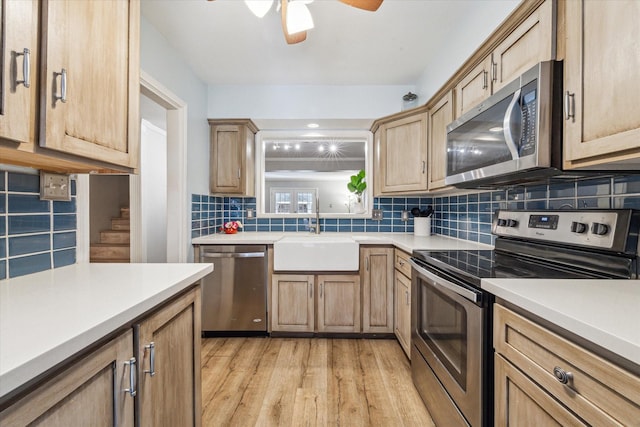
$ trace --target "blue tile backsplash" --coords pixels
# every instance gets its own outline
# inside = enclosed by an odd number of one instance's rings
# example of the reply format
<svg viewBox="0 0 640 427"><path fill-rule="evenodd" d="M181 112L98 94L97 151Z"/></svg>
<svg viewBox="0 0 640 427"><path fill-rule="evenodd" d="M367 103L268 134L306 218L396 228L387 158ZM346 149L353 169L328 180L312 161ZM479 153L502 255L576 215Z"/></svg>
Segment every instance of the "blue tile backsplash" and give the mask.
<svg viewBox="0 0 640 427"><path fill-rule="evenodd" d="M72 181L72 201L44 201L39 198L39 186L40 180L38 175L0 170L0 280L12 277L16 277L66 265L74 264L76 260L76 194L75 181Z"/></svg>
<svg viewBox="0 0 640 427"><path fill-rule="evenodd" d="M545 185L520 186L498 191L486 191L460 195L442 195L426 197L383 197L374 199L374 208L383 210L383 221L375 221L368 219L321 219L322 230L329 232L413 232L413 217L407 223L400 220L402 210L410 210L414 207L425 208L429 205L433 205L435 212L432 223L432 233L489 244L494 243L491 227L494 212L498 209L590 209L629 208L640 209L640 176L621 176L610 178L597 178L567 181ZM256 208L256 198L222 197L193 194L192 199L192 238L217 233L219 228L225 221L238 220L243 222L245 232L266 231L294 231L303 232L309 230L308 218L246 218L246 208Z"/></svg>

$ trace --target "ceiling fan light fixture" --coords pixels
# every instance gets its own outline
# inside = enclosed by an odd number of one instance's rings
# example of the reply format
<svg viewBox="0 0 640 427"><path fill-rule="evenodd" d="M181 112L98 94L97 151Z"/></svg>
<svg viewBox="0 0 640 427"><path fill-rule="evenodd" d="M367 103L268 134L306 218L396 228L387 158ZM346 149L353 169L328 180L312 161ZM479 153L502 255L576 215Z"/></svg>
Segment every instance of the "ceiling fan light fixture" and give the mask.
<svg viewBox="0 0 640 427"><path fill-rule="evenodd" d="M245 0L245 3L250 10L255 15L259 18L263 18L271 8L274 0Z"/></svg>
<svg viewBox="0 0 640 427"><path fill-rule="evenodd" d="M314 27L313 19L309 10L303 1L289 1L287 8L286 24L288 33L293 34L308 30Z"/></svg>

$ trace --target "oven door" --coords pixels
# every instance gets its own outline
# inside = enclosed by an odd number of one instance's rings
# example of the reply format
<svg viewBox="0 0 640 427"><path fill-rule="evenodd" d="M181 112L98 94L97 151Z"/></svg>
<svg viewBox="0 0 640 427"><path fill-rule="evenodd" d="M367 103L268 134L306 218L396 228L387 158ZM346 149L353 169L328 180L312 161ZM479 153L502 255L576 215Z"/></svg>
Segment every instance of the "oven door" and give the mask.
<svg viewBox="0 0 640 427"><path fill-rule="evenodd" d="M487 346L491 345L487 331L488 311L485 293L475 288L440 277L412 260L412 343L415 347L446 392L447 396L443 394L440 402L427 403L438 406L450 404L450 399L471 426L480 426L486 423L487 415L485 406L490 403L487 398L483 381L489 381ZM414 376L423 374L413 371L414 381L420 381ZM429 371L423 375L432 375Z"/></svg>

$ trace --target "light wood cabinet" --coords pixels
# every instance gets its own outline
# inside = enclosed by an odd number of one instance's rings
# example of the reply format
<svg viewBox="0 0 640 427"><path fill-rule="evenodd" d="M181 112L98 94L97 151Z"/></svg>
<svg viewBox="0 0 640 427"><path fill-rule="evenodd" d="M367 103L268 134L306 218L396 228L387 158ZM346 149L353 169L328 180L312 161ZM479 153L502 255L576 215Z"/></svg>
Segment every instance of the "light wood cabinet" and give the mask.
<svg viewBox="0 0 640 427"><path fill-rule="evenodd" d="M137 356L139 363L139 384L138 389L139 415L142 426L201 426L201 394L200 363L201 307L200 288L197 287L145 319L137 325L139 346Z"/></svg>
<svg viewBox="0 0 640 427"><path fill-rule="evenodd" d="M542 61L550 60L555 58L556 41L555 34L555 12L556 2L552 0L546 0L513 29L509 33L488 55L480 59L477 65L455 85L455 97L456 118L474 108L474 107L527 70Z"/></svg>
<svg viewBox="0 0 640 427"><path fill-rule="evenodd" d="M313 332L315 328L315 300L314 295L315 283L315 279L313 275L305 275L273 274L272 279L271 310L271 319L272 331L276 332L280 331L293 332Z"/></svg>
<svg viewBox="0 0 640 427"><path fill-rule="evenodd" d="M428 156L429 160L428 175L428 185L429 191L448 189L445 183L447 168L447 133L446 128L453 120L453 94L450 90L437 102L429 109L428 116Z"/></svg>
<svg viewBox="0 0 640 427"><path fill-rule="evenodd" d="M133 356L133 331L128 330L83 358L70 364L59 374L39 386L33 391L5 410L0 415L0 426L44 425L53 427L82 426L110 426L128 427L134 425L134 399L127 390L132 388L130 371L134 369L133 382L135 388L135 365L128 364Z"/></svg>
<svg viewBox="0 0 640 427"><path fill-rule="evenodd" d="M317 326L318 332L350 332L359 333L361 328L360 319L360 279L358 275L317 275L318 285Z"/></svg>
<svg viewBox="0 0 640 427"><path fill-rule="evenodd" d="M637 73L640 68L640 47L636 30L640 13L640 3L635 0L609 2L576 0L564 2L565 10L566 49L564 67L565 111L564 140L564 159L566 168L623 168L637 170L640 166L640 102L640 80Z"/></svg>
<svg viewBox="0 0 640 427"><path fill-rule="evenodd" d="M400 344L408 358L410 359L411 347L411 269L408 261L410 256L401 250L395 249L395 293L394 332Z"/></svg>
<svg viewBox="0 0 640 427"><path fill-rule="evenodd" d="M375 173L379 175L377 179L378 187L375 191L380 195L403 194L427 190L427 113L420 109L413 114L389 121L382 124L379 129L379 138L376 138L375 155Z"/></svg>
<svg viewBox="0 0 640 427"><path fill-rule="evenodd" d="M40 132L40 146L55 150L130 168L138 167L139 135L139 37L140 4L136 1L81 2L71 1L45 0L42 4L42 74L41 123L45 126Z"/></svg>
<svg viewBox="0 0 640 427"><path fill-rule="evenodd" d="M640 377L628 371L501 305L494 304L494 346L496 351L495 408L497 425L520 425L513 416L527 413L532 425L543 425L546 419L555 419L562 425L577 424L576 416L587 425L635 425L640 419Z"/></svg>
<svg viewBox="0 0 640 427"><path fill-rule="evenodd" d="M139 125L139 49L140 5L138 1L100 1L78 2L66 0L21 1L5 0L6 10L2 17L7 36L3 57L3 97L5 102L0 123L0 158L7 163L63 172L132 172L138 167L140 138ZM31 88L27 89L23 84L15 84L16 80L24 80L23 65L24 56L15 56L28 47L30 51Z"/></svg>
<svg viewBox="0 0 640 427"><path fill-rule="evenodd" d="M210 191L214 194L248 196L255 196L255 143L254 136L258 129L250 119L227 120L209 119L210 129Z"/></svg>
<svg viewBox="0 0 640 427"><path fill-rule="evenodd" d="M0 138L5 138L21 144L32 145L36 143L38 79L38 1L34 0L4 0L4 7L0 17L2 34L4 39L0 46L2 52L0 90Z"/></svg>
<svg viewBox="0 0 640 427"><path fill-rule="evenodd" d="M394 333L393 319L394 249L389 247L373 247L361 247L360 252L361 279L362 285L362 333Z"/></svg>

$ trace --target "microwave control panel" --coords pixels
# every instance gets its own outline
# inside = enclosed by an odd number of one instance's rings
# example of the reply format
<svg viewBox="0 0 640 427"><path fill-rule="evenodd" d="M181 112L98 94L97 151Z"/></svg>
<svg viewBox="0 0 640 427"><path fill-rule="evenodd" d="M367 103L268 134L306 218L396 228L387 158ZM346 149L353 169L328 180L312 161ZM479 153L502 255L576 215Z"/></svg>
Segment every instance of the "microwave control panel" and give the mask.
<svg viewBox="0 0 640 427"><path fill-rule="evenodd" d="M537 107L538 103L537 90L537 80L529 83L522 88L520 103L522 123L520 141L520 156L534 155L536 147L536 137Z"/></svg>

